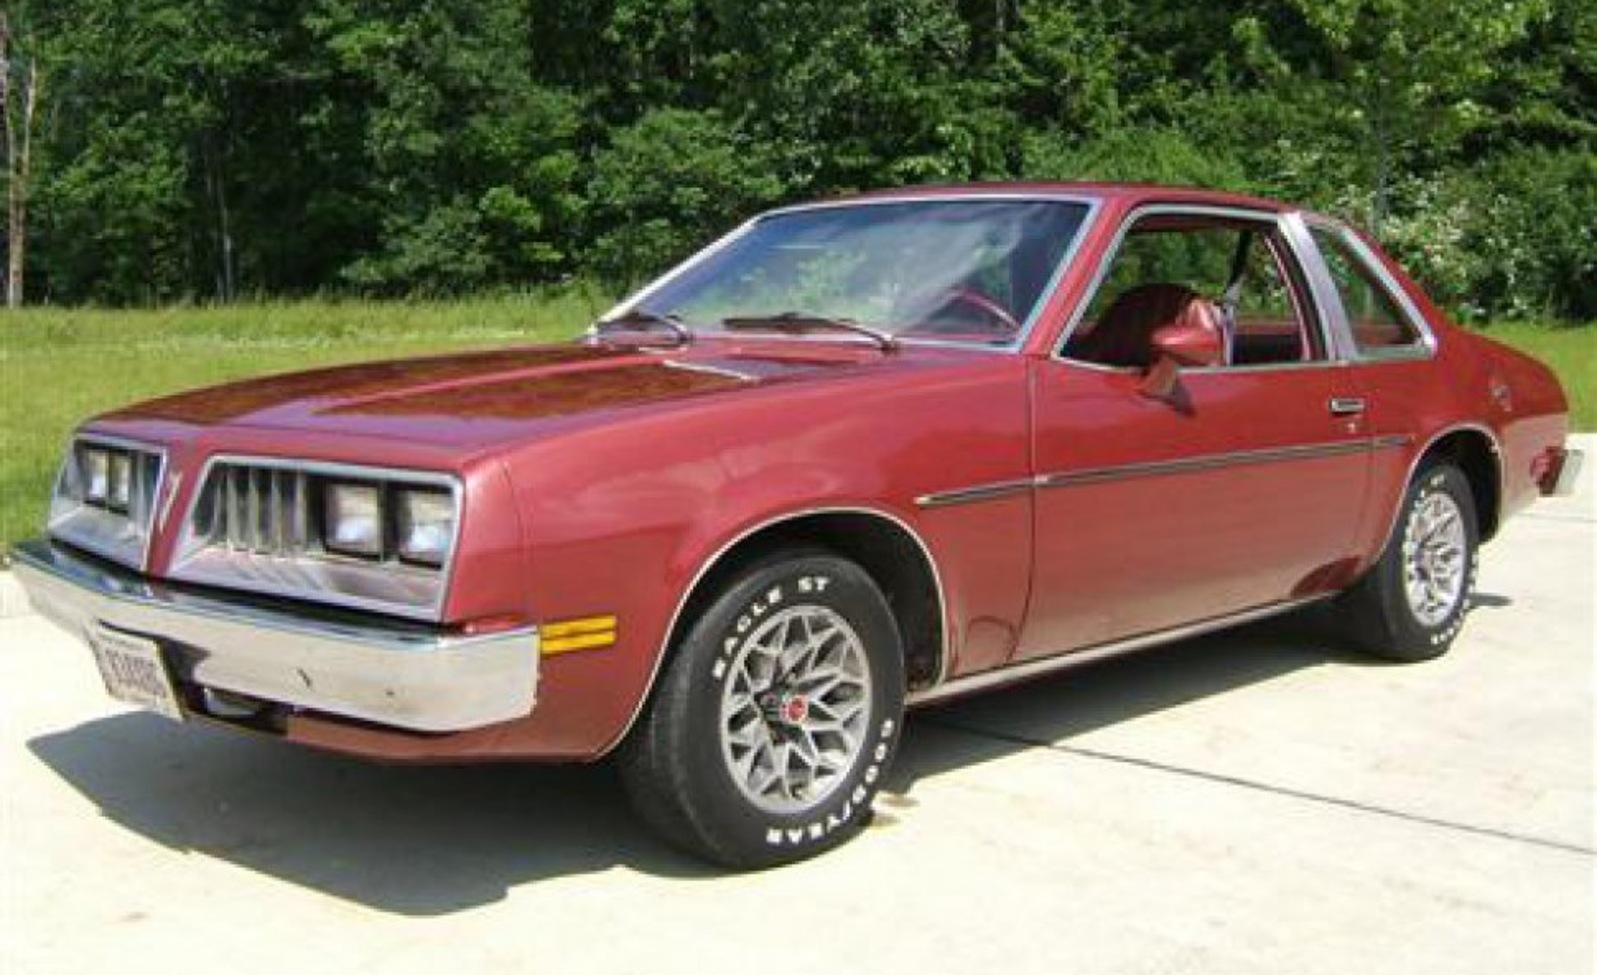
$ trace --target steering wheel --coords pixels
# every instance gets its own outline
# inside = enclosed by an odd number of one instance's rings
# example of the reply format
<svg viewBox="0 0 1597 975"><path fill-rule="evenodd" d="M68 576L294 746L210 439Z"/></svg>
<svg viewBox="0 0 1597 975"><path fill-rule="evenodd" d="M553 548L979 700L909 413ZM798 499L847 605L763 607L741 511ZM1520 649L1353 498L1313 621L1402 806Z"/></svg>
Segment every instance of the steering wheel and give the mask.
<svg viewBox="0 0 1597 975"><path fill-rule="evenodd" d="M992 329L1016 335L1021 329L1020 323L1008 309L994 299L975 289L961 286L951 288L946 291L938 307L949 307L955 305L965 305L975 309L989 318L994 325L1002 327Z"/></svg>

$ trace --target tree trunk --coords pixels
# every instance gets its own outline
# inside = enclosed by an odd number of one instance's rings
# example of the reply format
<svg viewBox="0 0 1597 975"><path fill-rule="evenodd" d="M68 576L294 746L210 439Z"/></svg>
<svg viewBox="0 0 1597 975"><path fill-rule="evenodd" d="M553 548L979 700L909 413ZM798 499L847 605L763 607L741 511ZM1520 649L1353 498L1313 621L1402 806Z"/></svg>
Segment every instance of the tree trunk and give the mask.
<svg viewBox="0 0 1597 975"><path fill-rule="evenodd" d="M7 308L18 308L23 303L27 204L31 164L31 137L40 89L38 64L30 58L26 80L21 90L20 121L14 109L13 100L19 93L13 82L13 63L11 59L11 32L8 20L0 16L0 113L3 117L7 187L7 267L5 297Z"/></svg>
<svg viewBox="0 0 1597 975"><path fill-rule="evenodd" d="M7 284L7 306L17 308L23 304L24 290L26 227L28 194L31 172L31 138L40 85L37 64L30 62L22 116L21 148L10 175L8 200L9 220L9 254Z"/></svg>
<svg viewBox="0 0 1597 975"><path fill-rule="evenodd" d="M0 12L0 127L3 131L4 153L8 202L8 218L6 244L9 266L9 255L13 247L13 223L9 217L15 211L10 201L14 193L16 150L13 138L12 115L12 100L9 17ZM14 307L8 274L5 296L7 307Z"/></svg>
<svg viewBox="0 0 1597 975"><path fill-rule="evenodd" d="M207 187L216 211L217 272L216 277L216 295L223 303L231 303L236 298L236 262L230 211L226 191L223 151L217 147L217 140L214 134L206 133L203 143Z"/></svg>
<svg viewBox="0 0 1597 975"><path fill-rule="evenodd" d="M1373 190L1370 219L1370 234L1379 240L1389 209L1389 200L1391 135L1385 108L1385 85L1378 85L1372 111L1375 163L1375 185Z"/></svg>

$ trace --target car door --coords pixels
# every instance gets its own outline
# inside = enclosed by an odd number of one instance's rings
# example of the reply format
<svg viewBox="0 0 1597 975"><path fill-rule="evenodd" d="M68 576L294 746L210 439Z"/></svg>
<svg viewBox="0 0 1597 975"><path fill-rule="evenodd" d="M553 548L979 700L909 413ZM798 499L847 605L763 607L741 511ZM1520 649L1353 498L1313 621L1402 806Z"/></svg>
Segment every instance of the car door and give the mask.
<svg viewBox="0 0 1597 975"><path fill-rule="evenodd" d="M1274 215L1206 208L1155 207L1134 214L1082 313L1055 356L1032 364L1036 544L1032 598L1017 659L1041 657L1325 593L1348 583L1367 489L1370 445L1355 392L1326 340L1295 253L1306 236ZM1180 370L1169 395L1149 395L1144 366L1094 360L1085 342L1097 328L1114 328L1128 320L1118 310L1133 292L1177 288L1221 297L1234 338L1224 363Z"/></svg>

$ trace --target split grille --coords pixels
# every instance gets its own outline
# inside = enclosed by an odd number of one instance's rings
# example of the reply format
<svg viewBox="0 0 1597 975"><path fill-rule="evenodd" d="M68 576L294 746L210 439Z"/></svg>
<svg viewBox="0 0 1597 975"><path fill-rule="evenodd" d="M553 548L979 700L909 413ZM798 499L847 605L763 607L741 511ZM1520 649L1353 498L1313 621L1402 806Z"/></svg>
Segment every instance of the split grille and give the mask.
<svg viewBox="0 0 1597 975"><path fill-rule="evenodd" d="M185 520L169 573L175 580L230 588L262 595L287 597L420 619L441 618L453 553L452 533L456 520L447 520L428 537L428 523L408 520L430 511L407 500L418 495L452 499L457 520L461 506L459 481L447 474L308 461L229 457L213 459ZM332 519L349 518L359 522L363 514L331 504L335 491L367 492L365 549L331 545L339 536ZM438 531L451 532L450 546L437 561L406 557L405 543L414 537L435 538Z"/></svg>
<svg viewBox="0 0 1597 975"><path fill-rule="evenodd" d="M297 556L315 548L316 531L312 518L312 477L305 471L224 463L213 468L195 513L194 532L205 544L221 546L230 550L277 556Z"/></svg>

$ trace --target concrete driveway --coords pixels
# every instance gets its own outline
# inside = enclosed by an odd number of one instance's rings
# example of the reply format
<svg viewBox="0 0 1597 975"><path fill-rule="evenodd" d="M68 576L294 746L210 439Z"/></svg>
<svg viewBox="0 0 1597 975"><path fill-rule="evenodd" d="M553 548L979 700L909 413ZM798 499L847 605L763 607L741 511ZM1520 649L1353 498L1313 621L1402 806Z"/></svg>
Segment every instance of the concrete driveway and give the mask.
<svg viewBox="0 0 1597 975"><path fill-rule="evenodd" d="M1490 973L1591 971L1593 960L1593 603L1597 516L1588 476L1582 497L1539 503L1485 551L1478 607L1451 655L1430 665L1380 666L1339 650L1325 614L1293 618L1090 666L1025 688L920 713L909 724L899 773L864 838L818 861L755 876L720 876L659 846L631 820L607 769L378 767L122 710L104 698L87 653L35 616L0 618L1 972L383 972L996 972Z"/></svg>

